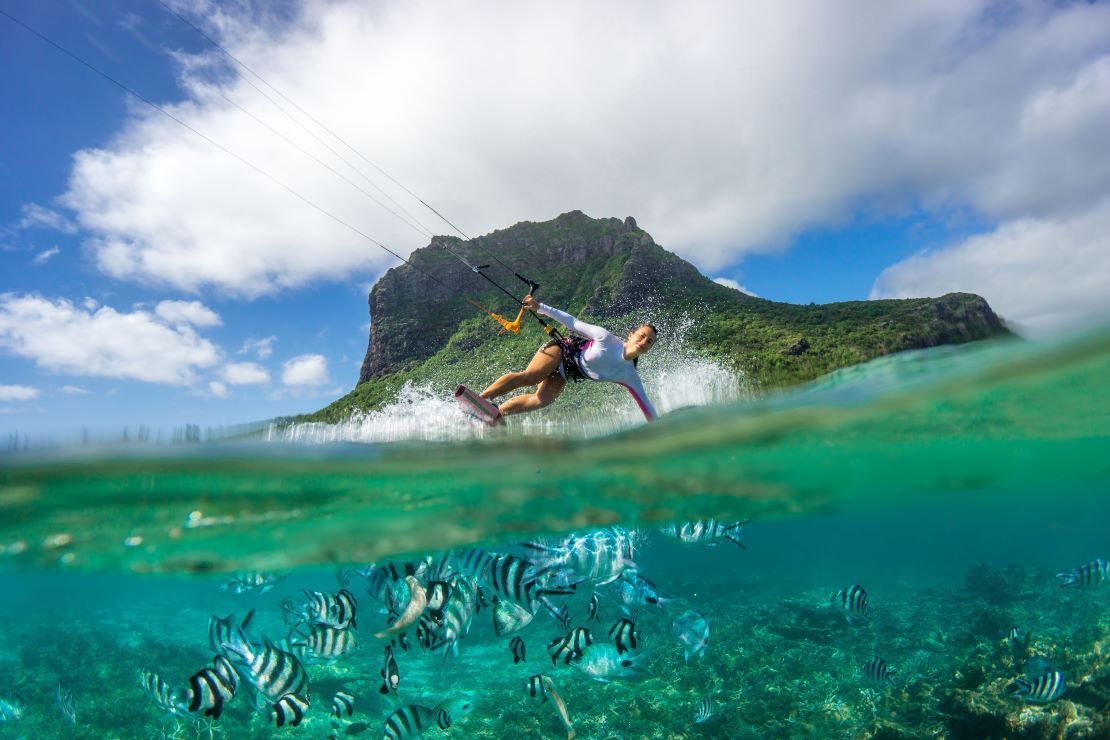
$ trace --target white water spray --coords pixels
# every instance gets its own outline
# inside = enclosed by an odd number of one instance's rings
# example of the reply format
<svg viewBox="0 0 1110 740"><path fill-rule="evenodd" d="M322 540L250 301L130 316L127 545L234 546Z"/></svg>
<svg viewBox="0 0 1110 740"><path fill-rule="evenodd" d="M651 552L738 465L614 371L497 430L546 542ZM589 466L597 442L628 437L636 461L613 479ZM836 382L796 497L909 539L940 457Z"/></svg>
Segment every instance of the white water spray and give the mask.
<svg viewBox="0 0 1110 740"><path fill-rule="evenodd" d="M356 412L347 420L336 424L306 423L270 427L267 440L313 444L340 442L383 443L412 440L437 441L461 440L506 433L501 429L487 427L462 414L452 397L453 382L440 384L403 385L395 402L371 412ZM661 326L661 343L639 364L646 391L661 415L684 407L735 403L752 397L741 372L692 348L686 339L697 323L687 315L668 326ZM508 432L514 434L592 438L614 433L645 423L642 414L626 391L613 383L570 383L556 402L545 410L509 418ZM529 358L521 356L519 364L523 367Z"/></svg>

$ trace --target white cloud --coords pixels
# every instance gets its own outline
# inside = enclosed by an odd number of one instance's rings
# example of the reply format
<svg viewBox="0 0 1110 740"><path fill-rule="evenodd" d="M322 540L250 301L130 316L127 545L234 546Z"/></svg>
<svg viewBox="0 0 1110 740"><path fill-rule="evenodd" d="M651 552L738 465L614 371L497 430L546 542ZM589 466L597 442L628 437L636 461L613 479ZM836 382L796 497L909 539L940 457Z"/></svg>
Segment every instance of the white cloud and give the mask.
<svg viewBox="0 0 1110 740"><path fill-rule="evenodd" d="M294 358L284 363L282 377L283 384L289 386L320 386L330 382L328 375L326 358L318 354L306 354Z"/></svg>
<svg viewBox="0 0 1110 740"><path fill-rule="evenodd" d="M1095 207L1077 214L1058 218L1034 218L1012 221L991 232L975 236L947 248L915 255L886 269L872 287L872 298L930 296L956 291L974 292L985 297L994 310L1021 330L1036 334L1071 326L1110 322L1110 197Z"/></svg>
<svg viewBox="0 0 1110 740"><path fill-rule="evenodd" d="M83 395L88 394L89 391L79 386L66 385L59 388L60 393L75 395Z"/></svg>
<svg viewBox="0 0 1110 740"><path fill-rule="evenodd" d="M253 352L261 359L267 359L273 354L272 345L277 339L276 335L258 339L251 338L246 340L243 345L236 354L245 354Z"/></svg>
<svg viewBox="0 0 1110 740"><path fill-rule="evenodd" d="M149 382L182 385L193 383L198 369L211 367L218 363L221 354L212 343L200 336L187 324L169 326L156 315L143 311L122 313L106 306L98 307L94 301L86 300L80 307L65 299L51 300L37 295L0 294L0 346L17 355L31 359L40 367L72 375L135 379Z"/></svg>
<svg viewBox="0 0 1110 740"><path fill-rule="evenodd" d="M173 325L186 324L201 327L221 326L222 321L219 315L209 309L198 301L184 301L166 300L158 303L155 308L155 314L165 322Z"/></svg>
<svg viewBox="0 0 1110 740"><path fill-rule="evenodd" d="M32 263L36 265L41 265L46 263L51 258L60 253L60 247L55 246L39 252L32 260Z"/></svg>
<svg viewBox="0 0 1110 740"><path fill-rule="evenodd" d="M733 279L724 277L717 277L712 280L717 283L744 293L754 297L759 297L753 291L743 286L737 281Z"/></svg>
<svg viewBox="0 0 1110 740"><path fill-rule="evenodd" d="M42 228L54 230L69 234L76 233L77 227L72 221L62 214L34 203L22 205L22 217L18 225L19 229Z"/></svg>
<svg viewBox="0 0 1110 740"><path fill-rule="evenodd" d="M489 2L446 4L429 0L305 3L299 18L243 17L253 5L192 2L187 7L230 52L473 235L578 208L594 216L633 216L663 244L711 271L736 262L743 254L781 249L803 229L846 222L860 207L880 213L965 206L990 220L1049 218L1088 208L1110 191L1110 160L1103 155L1105 131L1110 129L1110 4L1024 3L1000 7L989 0L873 4L850 11L837 3ZM141 109L110 146L78 152L64 201L95 236L88 244L101 270L118 278L160 282L191 291L207 285L248 297L314 281L377 272L396 262L393 257L157 113ZM226 73L226 63L214 50L204 57L180 57L189 100L168 106L174 114L401 255L428 241L224 101L223 93L330 162L333 157L284 117L247 82ZM437 233L450 230L404 195L395 195ZM376 192L361 177L335 163L365 190ZM383 186L397 192L369 166L361 167Z"/></svg>
<svg viewBox="0 0 1110 740"><path fill-rule="evenodd" d="M228 396L228 391L227 387L224 383L217 381L213 381L208 384L208 388L211 395L217 398L226 399Z"/></svg>
<svg viewBox="0 0 1110 740"><path fill-rule="evenodd" d="M221 370L221 377L228 384L261 384L269 382L270 374L265 368L255 363L230 363Z"/></svg>
<svg viewBox="0 0 1110 740"><path fill-rule="evenodd" d="M0 402L33 400L39 397L40 393L39 389L21 385L0 385Z"/></svg>

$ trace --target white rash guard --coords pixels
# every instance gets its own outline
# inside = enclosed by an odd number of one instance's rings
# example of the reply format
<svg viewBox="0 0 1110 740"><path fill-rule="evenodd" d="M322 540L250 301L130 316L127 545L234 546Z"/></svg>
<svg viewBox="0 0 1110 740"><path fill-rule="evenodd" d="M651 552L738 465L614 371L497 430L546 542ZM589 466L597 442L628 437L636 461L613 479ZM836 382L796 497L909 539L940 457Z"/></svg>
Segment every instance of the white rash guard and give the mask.
<svg viewBox="0 0 1110 740"><path fill-rule="evenodd" d="M577 358L578 365L583 375L595 381L614 382L626 388L631 394L647 419L651 421L658 415L644 389L636 368L632 362L623 358L624 341L604 328L582 322L569 314L541 303L537 312L556 320L568 328L591 340L584 345Z"/></svg>

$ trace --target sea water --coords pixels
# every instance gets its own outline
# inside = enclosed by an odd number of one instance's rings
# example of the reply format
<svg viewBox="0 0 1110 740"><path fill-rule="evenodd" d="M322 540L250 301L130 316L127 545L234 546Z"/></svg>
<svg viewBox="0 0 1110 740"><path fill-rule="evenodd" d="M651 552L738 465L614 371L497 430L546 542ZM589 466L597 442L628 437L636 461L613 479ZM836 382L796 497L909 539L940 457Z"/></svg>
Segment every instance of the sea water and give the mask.
<svg viewBox="0 0 1110 740"><path fill-rule="evenodd" d="M474 708L426 731L426 737L567 737L554 703L527 695L528 677L545 673L564 702L577 737L1110 737L1110 582L1064 587L1056 576L1110 555L1110 331L1102 330L1051 342L1001 341L904 353L843 370L791 391L763 392L732 372L698 359L644 366L649 389L668 413L654 425L640 425L619 389L576 405L573 386L549 413L488 431L464 419L438 387L408 388L395 406L338 425L271 428L241 438L190 444L69 445L7 452L0 462L0 700L20 709L0 723L0 737L382 737L387 717L399 707L469 700ZM489 608L480 610L455 651L424 651L409 629L409 650L393 643L401 680L395 693L380 694L388 609L370 593L370 564L405 563L471 547L533 559L570 535L616 532L635 538L615 583L570 576L575 592L550 597L571 616L563 627L543 607L520 632L495 637ZM310 705L299 726L277 728L269 707L244 682L216 722L179 706L161 708L137 681L143 668L158 673L178 696L190 676L213 661L208 620L255 610L248 637L279 642L291 632L280 604L305 602L304 590L336 593L344 584L358 600L357 649L333 662L308 665ZM575 626L587 627L595 644L611 642L610 629L624 617L639 631L637 675L601 683L574 663L553 665L547 647ZM667 524L710 519L744 523L739 540L688 545L662 533ZM672 625L689 610L705 615L710 635L704 653L686 657ZM1052 671L1064 676L1066 692L1043 703L1015 697L1017 682ZM620 584L648 579L661 601L628 606L618 599ZM865 618L851 618L832 596L856 584L870 597ZM220 589L248 571L281 578L269 591ZM894 673L881 684L865 676L864 664L882 657ZM333 696L341 691L354 696L354 715L333 716ZM514 665L509 640L523 638L527 659ZM73 698L70 719L58 707L59 686ZM596 593L597 619L587 620Z"/></svg>

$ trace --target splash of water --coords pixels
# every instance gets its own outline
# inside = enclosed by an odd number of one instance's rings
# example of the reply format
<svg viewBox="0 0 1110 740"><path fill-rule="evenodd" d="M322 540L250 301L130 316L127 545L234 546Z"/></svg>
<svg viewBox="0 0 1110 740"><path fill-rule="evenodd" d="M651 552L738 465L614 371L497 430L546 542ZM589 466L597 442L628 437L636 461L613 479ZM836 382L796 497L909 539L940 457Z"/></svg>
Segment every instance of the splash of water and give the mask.
<svg viewBox="0 0 1110 740"><path fill-rule="evenodd" d="M458 410L447 383L404 384L394 402L374 411L353 413L347 420L334 424L315 422L270 427L265 438L271 441L317 444L340 442L381 443L416 440L431 441L457 441L504 433L472 421ZM721 405L753 398L741 371L709 357L692 347L687 338L695 326L694 318L683 316L661 330L666 338L640 365L646 390L661 414L685 407ZM513 418L507 430L513 434L593 439L643 424L643 415L622 389L610 383L570 384L556 403L541 411Z"/></svg>

